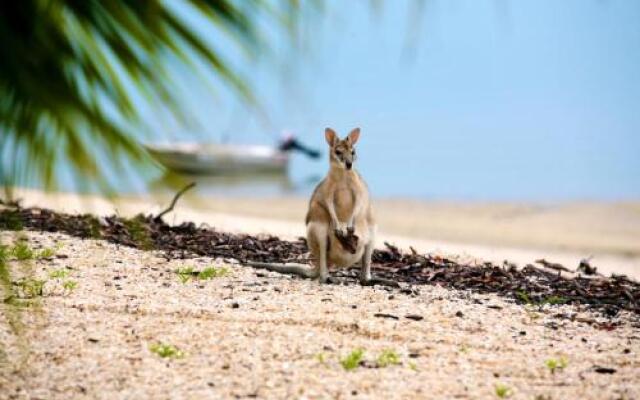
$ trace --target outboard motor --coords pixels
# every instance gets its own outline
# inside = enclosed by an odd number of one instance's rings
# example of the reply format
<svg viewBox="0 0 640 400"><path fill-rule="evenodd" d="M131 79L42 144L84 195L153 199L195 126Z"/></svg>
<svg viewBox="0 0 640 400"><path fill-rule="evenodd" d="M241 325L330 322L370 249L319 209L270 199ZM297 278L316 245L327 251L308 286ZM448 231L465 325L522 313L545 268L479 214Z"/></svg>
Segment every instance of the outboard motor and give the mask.
<svg viewBox="0 0 640 400"><path fill-rule="evenodd" d="M297 151L302 153L313 159L319 158L321 154L318 150L313 149L301 143L296 139L294 135L288 133L283 139L278 146L279 150L284 152Z"/></svg>

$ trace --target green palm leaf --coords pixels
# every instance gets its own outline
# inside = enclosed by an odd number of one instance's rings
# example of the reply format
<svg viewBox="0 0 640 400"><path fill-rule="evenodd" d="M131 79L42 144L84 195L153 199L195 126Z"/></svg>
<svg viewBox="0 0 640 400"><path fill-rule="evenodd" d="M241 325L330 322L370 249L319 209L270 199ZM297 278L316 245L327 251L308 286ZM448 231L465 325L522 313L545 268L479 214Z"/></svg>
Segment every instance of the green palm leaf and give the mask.
<svg viewBox="0 0 640 400"><path fill-rule="evenodd" d="M197 59L203 60L221 80L231 86L242 99L250 104L257 104L241 75L175 12L176 2L153 0L22 0L2 2L0 6L0 157L0 184L5 186L34 180L45 183L48 188L56 183L55 163L67 160L76 175L88 178L103 189L107 187L97 153L106 154L111 162L108 168L118 168L120 163L146 164L150 161L140 144L143 127L131 96L138 93L149 99L159 99L179 116L183 113L173 96L164 63L168 56L176 57L188 65ZM220 40L228 40L247 55L268 49L257 29L257 19L265 16L283 28L295 30L295 23L300 7L295 0L283 1L183 0L178 6L197 11L222 33Z"/></svg>

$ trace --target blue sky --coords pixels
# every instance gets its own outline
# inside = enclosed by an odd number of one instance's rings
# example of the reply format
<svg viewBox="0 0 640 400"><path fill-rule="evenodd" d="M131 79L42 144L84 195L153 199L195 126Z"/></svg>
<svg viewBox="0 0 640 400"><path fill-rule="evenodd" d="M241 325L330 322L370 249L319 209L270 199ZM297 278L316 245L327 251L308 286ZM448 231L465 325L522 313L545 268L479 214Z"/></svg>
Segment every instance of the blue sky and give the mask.
<svg viewBox="0 0 640 400"><path fill-rule="evenodd" d="M303 50L292 51L282 35L273 34L276 57L238 63L263 105L269 121L244 108L233 94L214 83L206 87L201 78L175 68L176 84L182 88L182 99L199 123L201 136L217 139L227 135L232 141L271 143L280 130L290 129L311 145L324 146L322 128L330 125L343 134L356 125L362 127L359 167L375 195L449 199L514 200L640 199L640 2L624 0L431 0L416 18L412 0L385 1L378 12L373 12L368 1L328 1L325 11L303 25ZM185 137L184 129L161 118L150 117L150 124L167 137ZM294 160L293 178L326 171L326 164ZM224 46L213 37L212 44Z"/></svg>

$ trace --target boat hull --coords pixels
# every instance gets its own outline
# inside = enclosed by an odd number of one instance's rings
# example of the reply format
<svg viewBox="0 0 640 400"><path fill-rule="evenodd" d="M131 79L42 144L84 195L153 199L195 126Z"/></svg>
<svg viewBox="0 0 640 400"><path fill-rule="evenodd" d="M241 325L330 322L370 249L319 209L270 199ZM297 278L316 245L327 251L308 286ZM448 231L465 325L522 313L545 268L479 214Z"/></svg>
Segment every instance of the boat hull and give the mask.
<svg viewBox="0 0 640 400"><path fill-rule="evenodd" d="M192 174L204 174L208 175L246 173L286 173L289 158L287 154L269 146L233 145L174 143L159 145L149 145L145 146L151 155L167 168L174 171Z"/></svg>

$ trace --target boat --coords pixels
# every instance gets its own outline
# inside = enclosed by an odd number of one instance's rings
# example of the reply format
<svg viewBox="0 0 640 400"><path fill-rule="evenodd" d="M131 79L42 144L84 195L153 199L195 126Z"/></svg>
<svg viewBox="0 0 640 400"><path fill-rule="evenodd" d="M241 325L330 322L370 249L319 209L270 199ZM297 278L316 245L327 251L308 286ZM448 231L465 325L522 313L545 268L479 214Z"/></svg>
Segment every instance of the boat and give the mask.
<svg viewBox="0 0 640 400"><path fill-rule="evenodd" d="M183 142L171 142L156 144L148 144L144 146L152 156L169 170L183 173L207 175L220 175L240 173L286 173L289 161L289 152L276 147L260 145L222 144L207 143L209 144Z"/></svg>
<svg viewBox="0 0 640 400"><path fill-rule="evenodd" d="M145 147L150 154L170 171L196 175L223 175L246 174L284 174L287 170L291 152L296 151L303 154L312 159L320 158L320 152L303 144L292 134L287 134L279 142L278 146L207 143L185 142L168 142L152 144L146 144Z"/></svg>

